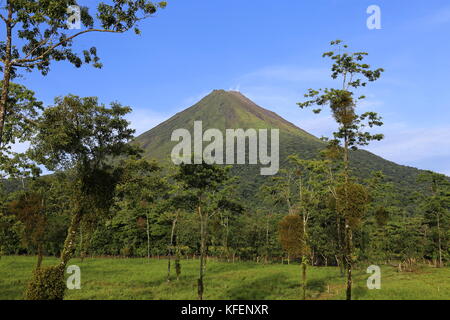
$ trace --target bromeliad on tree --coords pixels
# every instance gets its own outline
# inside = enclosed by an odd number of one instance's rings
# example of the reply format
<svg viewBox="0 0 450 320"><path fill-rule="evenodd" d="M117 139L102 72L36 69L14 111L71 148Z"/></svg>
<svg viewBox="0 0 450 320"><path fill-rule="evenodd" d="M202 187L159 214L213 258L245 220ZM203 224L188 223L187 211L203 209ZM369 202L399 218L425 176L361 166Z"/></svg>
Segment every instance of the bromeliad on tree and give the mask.
<svg viewBox="0 0 450 320"><path fill-rule="evenodd" d="M332 59L331 78L339 82L340 86L336 88L328 88L316 90L310 88L304 97L310 100L298 103L299 107L304 108L312 106L319 106L312 111L319 114L325 106L329 106L331 114L338 125L337 131L333 133L334 138L329 141L331 146L342 148L344 172L343 171L344 180L340 195L336 199L338 207L342 208L341 212L345 227L345 251L344 258L347 271L347 299L351 300L353 251L352 238L353 214L360 215L362 210L358 205L357 212L352 211L352 201L357 199L352 197L352 191L357 191L358 201L363 197L363 187L355 184L351 181L350 162L350 150L356 150L360 146L365 146L374 140L378 141L383 139L383 134L372 134L369 129L383 124L377 113L373 112L357 113L357 106L366 96L355 97L355 91L366 86L370 82L378 80L384 71L382 68L374 69L363 61L369 54L365 52L348 52L348 46L340 40L331 41L331 46L335 47L336 51L324 52L323 57Z"/></svg>

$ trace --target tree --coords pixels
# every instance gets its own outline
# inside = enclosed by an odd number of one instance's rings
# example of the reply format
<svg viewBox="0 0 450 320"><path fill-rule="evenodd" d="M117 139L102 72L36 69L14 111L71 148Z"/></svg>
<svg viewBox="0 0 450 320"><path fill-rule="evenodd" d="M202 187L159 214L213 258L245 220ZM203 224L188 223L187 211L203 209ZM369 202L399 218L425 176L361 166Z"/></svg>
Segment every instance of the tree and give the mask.
<svg viewBox="0 0 450 320"><path fill-rule="evenodd" d="M203 280L204 276L206 248L208 233L208 219L215 213L213 209L217 207L216 205L218 200L216 195L223 184L226 182L228 174L228 167L221 167L217 165L212 165L202 162L202 164L181 164L175 178L182 183L185 190L195 196L196 200L196 209L200 227L200 260L198 286L198 296L199 300L203 300L204 286Z"/></svg>
<svg viewBox="0 0 450 320"><path fill-rule="evenodd" d="M364 181L367 188L369 198L368 213L364 223L366 226L369 221L368 227L369 229L372 222L375 230L365 230L369 233L371 233L371 239L370 246L373 250L370 253L378 260L389 261L389 253L387 239L387 224L393 217L396 202L393 183L389 182L386 182L386 177L382 171L376 171L371 173L371 176Z"/></svg>
<svg viewBox="0 0 450 320"><path fill-rule="evenodd" d="M306 244L305 232L304 225L304 221L300 215L296 214L289 214L282 219L279 224L279 232L280 242L283 249L287 252L290 257L296 258L303 257L307 254L308 250L308 246ZM303 300L307 299L306 298L306 268L302 268L303 288ZM303 264L303 258L302 260L302 266Z"/></svg>
<svg viewBox="0 0 450 320"><path fill-rule="evenodd" d="M122 106L118 103L112 103L110 108L98 104L98 99L94 97L82 98L71 95L63 98L57 98L54 106L46 109L38 121L38 133L33 139L32 158L44 165L51 171L63 171L70 172L71 199L69 204L72 211L72 216L66 239L62 251L59 265L54 267L51 272L59 273L58 279L62 279L66 265L73 255L75 248L76 236L83 218L88 214L100 214L107 212L113 200L114 189L120 174L120 170L112 166L111 161L114 157L136 155L139 151L129 144L133 136L134 130L128 128L129 123L123 118L132 108ZM45 294L40 282L36 282L36 287L31 282L30 287L31 298L40 298L40 289L44 297L63 298L64 292L64 286L56 288L57 293L50 295ZM40 274L36 274L35 279L39 279L50 270L45 270Z"/></svg>
<svg viewBox="0 0 450 320"><path fill-rule="evenodd" d="M324 53L323 56L332 59L331 75L332 79L341 81L341 88L311 89L304 96L310 100L298 104L301 109L315 105L319 107L313 113L321 113L323 106L329 106L332 115L338 126L338 130L333 133L334 137L329 143L342 147L343 151L344 180L343 191L339 199L341 208L347 208L343 212L350 213L347 209L351 208L350 188L358 188L351 184L350 177L350 150L356 150L360 146L368 145L370 141L383 139L383 134L372 134L366 129L382 125L381 119L376 112L366 112L360 115L355 111L359 102L366 98L362 95L355 99L353 91L366 86L368 82L376 81L381 75L384 69L371 69L370 65L363 62L368 53L364 52L348 53L348 46L340 40L331 41L331 45L337 48L336 52L332 51ZM352 232L348 217L344 217L345 221L345 238L347 251L345 260L347 272L347 299L351 300L352 278L352 253L348 251L352 249Z"/></svg>
<svg viewBox="0 0 450 320"><path fill-rule="evenodd" d="M22 239L25 245L30 248L35 247L37 248L38 258L36 268L40 268L43 257L43 249L45 237L47 230L47 218L45 212L45 203L43 197L36 193L24 193L19 196L17 200L12 201L9 205L9 213L16 215L23 225Z"/></svg>
<svg viewBox="0 0 450 320"><path fill-rule="evenodd" d="M328 143L325 149L320 152L320 157L325 160L327 174L326 187L328 189L329 195L328 199L326 199L327 209L334 213L336 230L336 242L337 254L334 255L336 262L340 269L341 276L344 276L344 272L345 256L342 231L343 229L343 218L337 211L338 194L337 189L345 180L342 168L343 168L343 149L340 145L340 142L333 139L322 137L322 140Z"/></svg>
<svg viewBox="0 0 450 320"><path fill-rule="evenodd" d="M36 133L36 120L39 114L43 109L42 103L35 98L35 93L23 86L15 83L10 83L7 101L8 107L6 115L9 120L3 127L3 134L0 141L0 178L13 177L21 177L33 175L38 175L40 170L29 161L24 153L15 152L12 148L13 144L27 142ZM0 82L0 94L3 95L4 82Z"/></svg>
<svg viewBox="0 0 450 320"><path fill-rule="evenodd" d="M302 247L307 249L302 249L302 264L303 290L303 299L306 299L306 277L308 260L307 253L309 253L310 243L308 225L310 220L313 215L317 215L321 201L324 199L324 192L326 189L326 178L327 162L319 160L303 160L296 156L290 156L289 159L295 169L297 189L298 195L296 207L303 220L303 239L304 243ZM314 258L314 257L311 258L311 262Z"/></svg>
<svg viewBox="0 0 450 320"><path fill-rule="evenodd" d="M196 209L196 197L184 190L182 184L176 179L178 172L175 167L170 167L168 172L170 188L168 191L168 199L163 205L164 214L161 217L164 222L170 222L170 235L167 253L168 251L167 279L168 283L171 279L171 270L172 265L171 263L172 257L175 253L175 269L177 281L178 281L181 273L181 263L180 259L181 251L181 243L178 230L179 229L179 225L186 213Z"/></svg>
<svg viewBox="0 0 450 320"><path fill-rule="evenodd" d="M85 50L80 54L73 50L73 42L84 35L91 33L123 33L133 29L136 34L140 33L138 22L153 15L157 10L166 6L164 1L156 3L146 0L113 0L111 4L103 2L98 3L94 14L90 14L88 6L80 8L80 24L85 30L69 31L73 16L73 6L77 5L77 0L5 0L3 5L0 9L0 18L5 25L5 38L0 43L0 54L1 70L3 74L3 88L0 98L0 141L2 141L8 121L11 107L8 101L11 80L19 76L19 70L31 71L36 69L45 75L50 71L51 61L67 61L79 68L84 62L98 68L102 66L97 55L97 51L95 47Z"/></svg>
<svg viewBox="0 0 450 320"><path fill-rule="evenodd" d="M150 224L149 220L151 211L155 209L157 202L166 197L169 187L166 180L161 173L161 169L156 162L150 162L146 160L132 158L122 162L121 166L123 170L120 181L116 187L117 201L118 206L124 211L130 211L134 212L133 216L140 218L144 217L145 221L145 226L147 237L147 256L150 260Z"/></svg>
<svg viewBox="0 0 450 320"><path fill-rule="evenodd" d="M443 246L447 246L448 240L447 236L442 230L448 230L450 223L450 183L447 177L443 175L429 171L421 174L418 178L419 182L426 183L429 195L422 199L421 207L424 213L425 222L435 234L435 240L432 242L436 243L438 262L438 267L443 267Z"/></svg>

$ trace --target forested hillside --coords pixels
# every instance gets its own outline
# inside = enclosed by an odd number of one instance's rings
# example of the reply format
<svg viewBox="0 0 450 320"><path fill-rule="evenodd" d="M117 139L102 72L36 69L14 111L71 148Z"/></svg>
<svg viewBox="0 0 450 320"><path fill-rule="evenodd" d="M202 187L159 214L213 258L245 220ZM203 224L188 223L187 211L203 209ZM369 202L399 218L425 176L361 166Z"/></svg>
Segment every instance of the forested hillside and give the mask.
<svg viewBox="0 0 450 320"><path fill-rule="evenodd" d="M284 119L278 115L257 105L239 92L233 91L215 90L193 106L177 114L168 120L136 138L135 142L144 150L143 156L148 159L154 159L163 162L170 163L170 153L177 142L171 142L171 135L174 130L184 128L193 133L194 121L202 120L204 130L211 128L217 128L223 132L227 129L274 128L280 129L280 160L282 168L287 168L287 157L293 154L305 159L319 158L319 152L326 147L326 143ZM413 192L421 190L416 181L421 170L414 168L396 164L364 150L351 151L352 166L358 176L362 179L368 179L372 171L382 171L386 176L385 182L394 182L400 207L406 208L410 214L414 214L414 208L410 200ZM254 196L260 187L271 178L259 175L260 165L234 165L231 173L239 178L239 188L241 194L250 207L261 203Z"/></svg>

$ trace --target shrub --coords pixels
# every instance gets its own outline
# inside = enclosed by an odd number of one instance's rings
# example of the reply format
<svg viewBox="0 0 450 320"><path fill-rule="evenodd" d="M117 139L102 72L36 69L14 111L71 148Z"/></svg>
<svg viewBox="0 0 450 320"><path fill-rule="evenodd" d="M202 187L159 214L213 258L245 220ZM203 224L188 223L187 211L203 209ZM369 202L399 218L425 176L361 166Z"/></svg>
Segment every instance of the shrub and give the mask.
<svg viewBox="0 0 450 320"><path fill-rule="evenodd" d="M29 283L25 295L27 300L63 300L66 287L64 279L64 269L60 266L52 266L50 267L45 267L39 268L34 271L32 279Z"/></svg>

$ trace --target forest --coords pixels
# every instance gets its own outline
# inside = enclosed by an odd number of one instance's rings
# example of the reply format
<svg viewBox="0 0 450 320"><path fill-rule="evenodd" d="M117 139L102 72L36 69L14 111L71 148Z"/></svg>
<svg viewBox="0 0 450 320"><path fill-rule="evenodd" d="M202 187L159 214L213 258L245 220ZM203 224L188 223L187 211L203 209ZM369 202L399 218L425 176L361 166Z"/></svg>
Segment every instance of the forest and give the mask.
<svg viewBox="0 0 450 320"><path fill-rule="evenodd" d="M101 66L95 47L78 56L70 46L82 33L66 38L66 7L71 1L52 1L33 6L35 2L7 1L5 9L9 16L1 16L9 32L1 45L2 73L0 111L1 168L2 178L0 201L0 260L15 256L36 256L33 268L29 270L30 278L23 290L25 299L63 299L67 293L65 271L73 259L86 259L104 257L163 259L168 282L177 280L183 275L185 263L193 259L197 265L196 293L199 300L204 298L210 260L231 264L252 262L263 265L298 265L298 299L307 299L311 268L336 266L345 287L345 299L352 299L354 273L371 265L394 266L399 273L412 272L424 265L430 268L448 268L450 259L450 178L431 171L422 171L415 178L413 191L406 196L383 170L373 170L365 175L357 174L352 155L359 149L383 139L381 118L375 111L360 112L359 107L365 97L357 91L382 78L383 68L375 69L365 62L368 52L354 52L341 40L331 41L332 50L322 55L330 61L331 78L336 81L337 87L307 91L296 107L319 113L324 109L330 111L337 127L332 137L322 138L323 149L306 159L302 154L288 154L278 174L266 180L244 196L239 187L248 176L241 175L231 166L204 163L175 165L167 161L156 161L145 156L126 117L133 109L116 102L105 105L98 98L68 95L55 98L53 105L47 106L36 98L34 92L15 81L21 71L48 73L52 62L65 60L77 67L86 64ZM165 2L155 4L149 1L113 1L117 6L99 5L97 14L101 29L94 28L94 21L87 11L82 11L82 22L91 32L138 33L137 22L165 7ZM29 143L29 149L20 154L12 147L18 142ZM20 42L13 44L11 33L17 27ZM60 43L44 41L60 36ZM52 265L44 264L47 259L53 261ZM43 36L39 28L46 29Z"/></svg>

